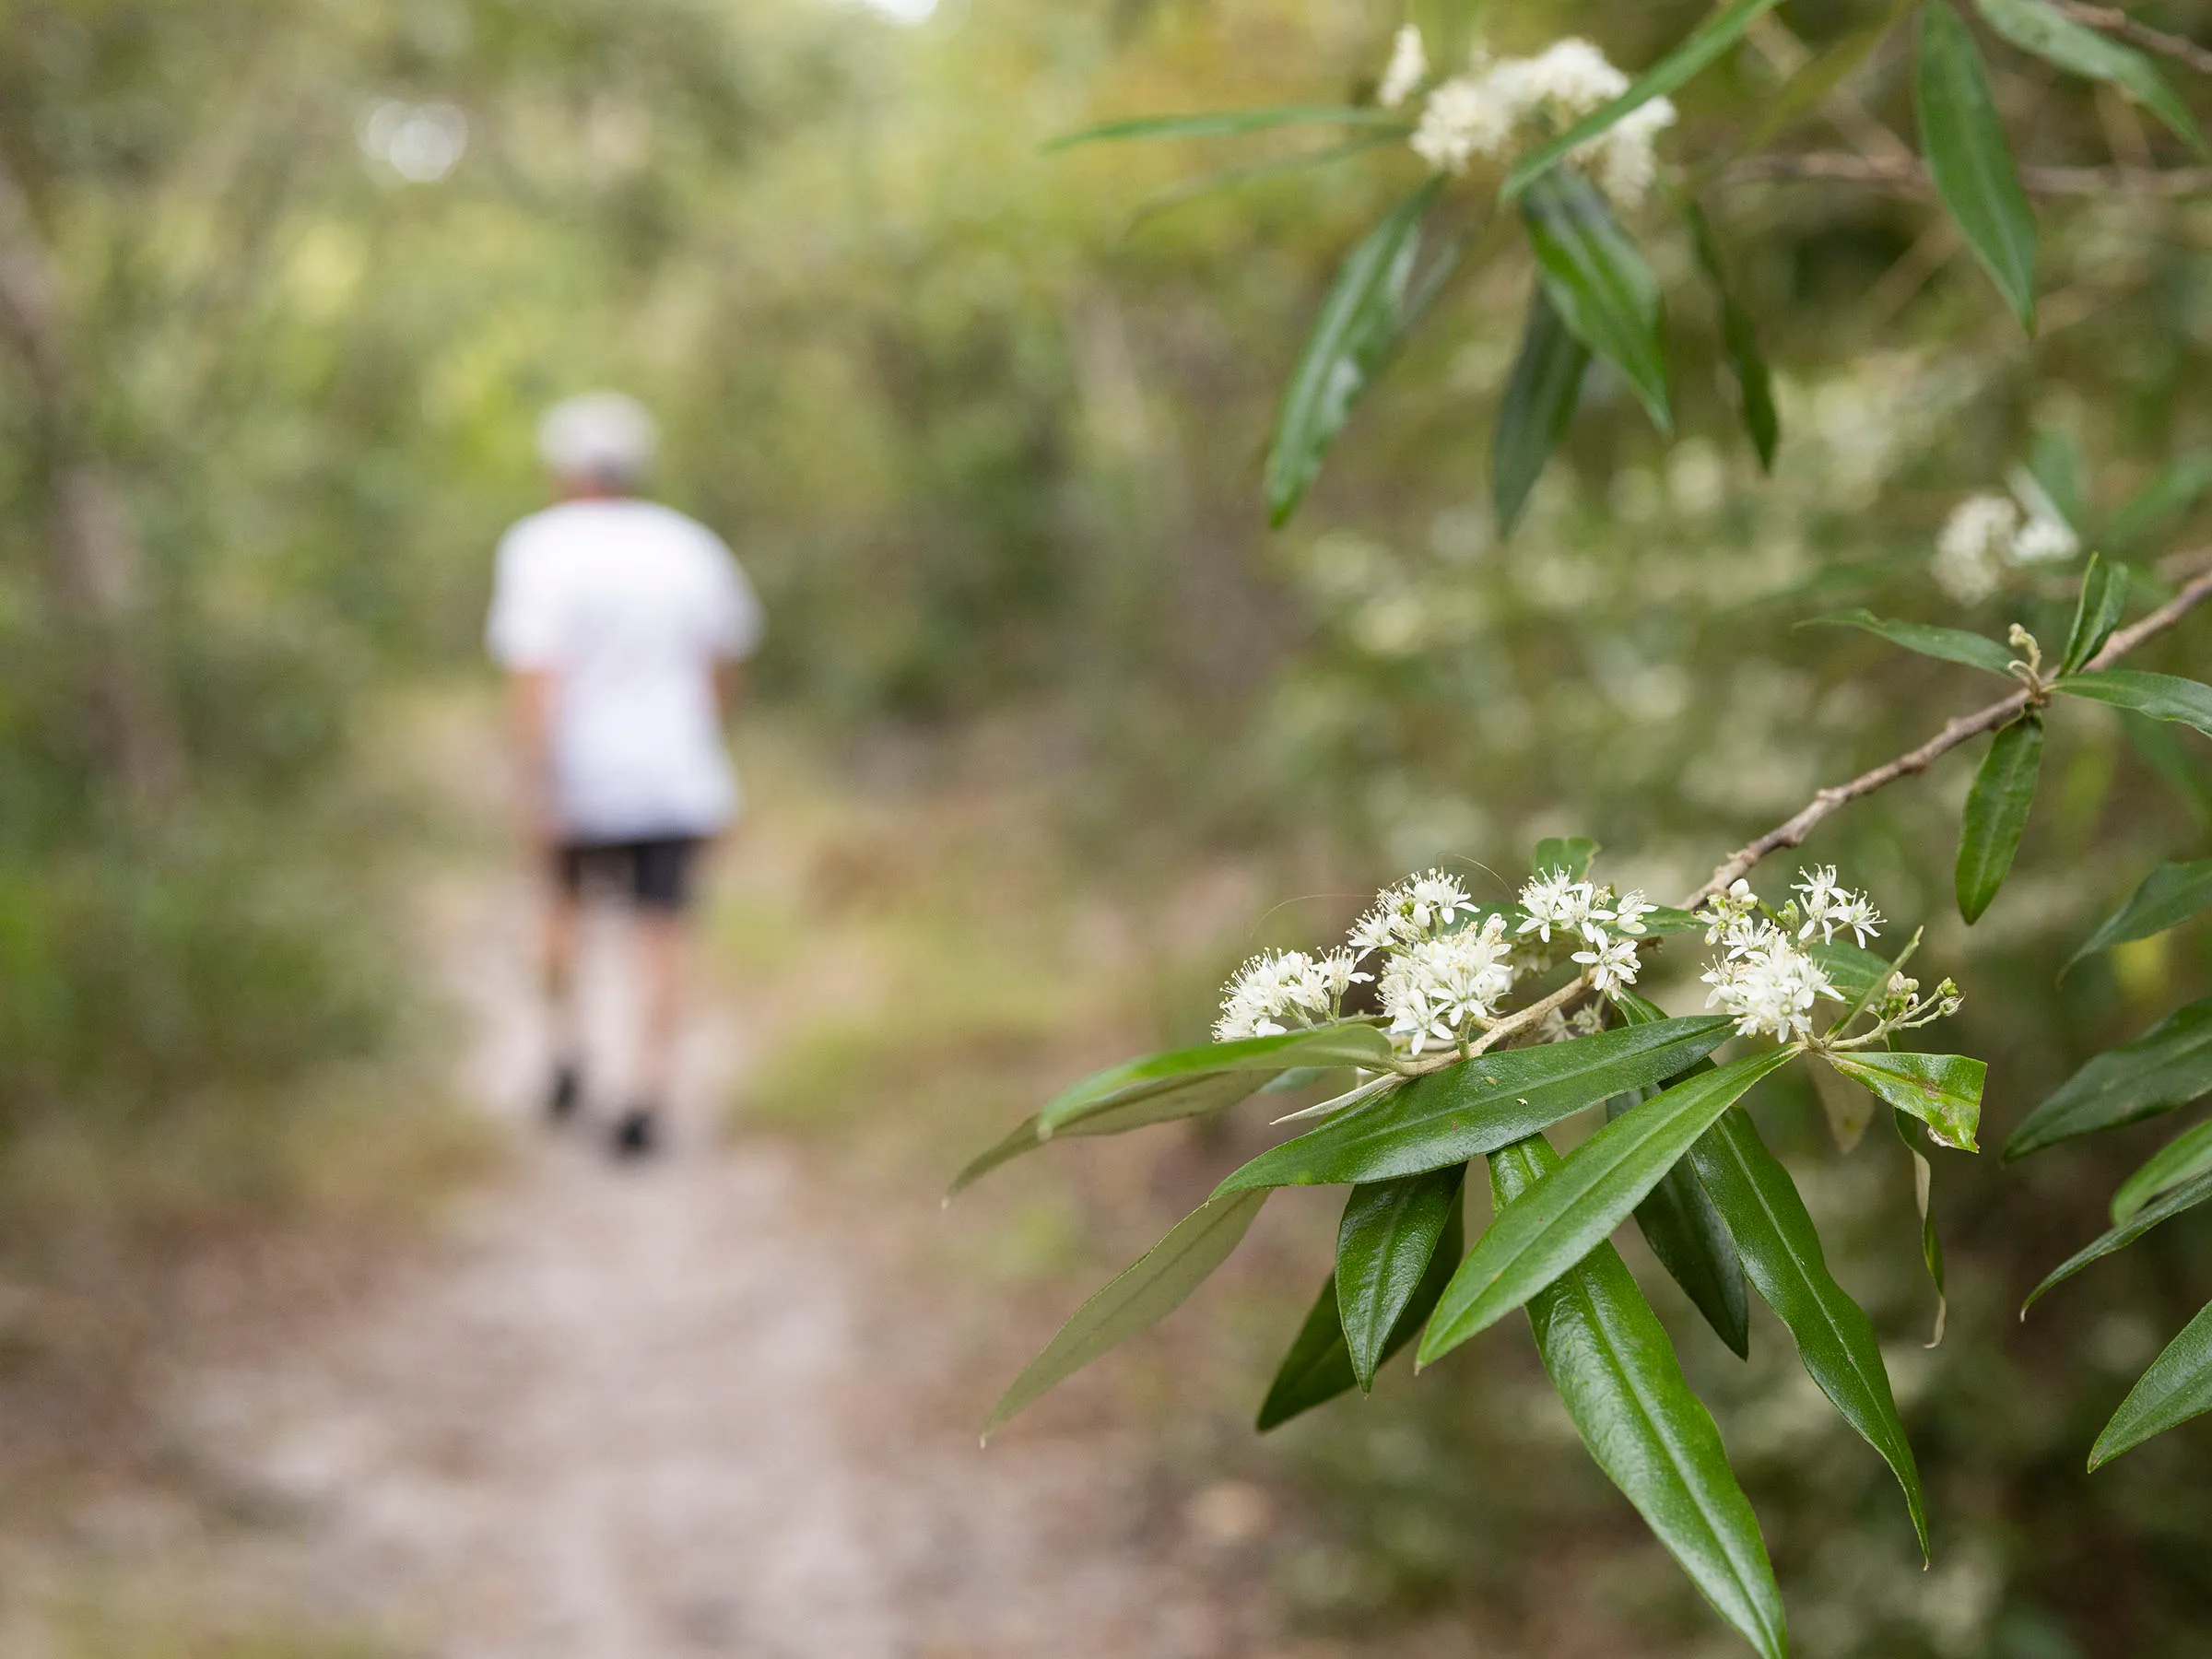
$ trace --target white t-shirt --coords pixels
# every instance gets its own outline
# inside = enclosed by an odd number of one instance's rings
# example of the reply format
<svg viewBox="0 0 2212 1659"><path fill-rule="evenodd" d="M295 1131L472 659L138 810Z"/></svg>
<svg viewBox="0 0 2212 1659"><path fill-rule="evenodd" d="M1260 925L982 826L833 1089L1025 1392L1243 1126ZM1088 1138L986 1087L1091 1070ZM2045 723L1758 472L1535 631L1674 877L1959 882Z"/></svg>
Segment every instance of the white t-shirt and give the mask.
<svg viewBox="0 0 2212 1659"><path fill-rule="evenodd" d="M732 553L711 530L670 508L631 498L571 501L524 518L500 541L486 641L495 658L511 669L549 671L553 677L552 759L556 812L568 840L587 843L711 834L735 816L738 793L721 739L712 680L715 665L749 655L762 629L760 607Z"/></svg>

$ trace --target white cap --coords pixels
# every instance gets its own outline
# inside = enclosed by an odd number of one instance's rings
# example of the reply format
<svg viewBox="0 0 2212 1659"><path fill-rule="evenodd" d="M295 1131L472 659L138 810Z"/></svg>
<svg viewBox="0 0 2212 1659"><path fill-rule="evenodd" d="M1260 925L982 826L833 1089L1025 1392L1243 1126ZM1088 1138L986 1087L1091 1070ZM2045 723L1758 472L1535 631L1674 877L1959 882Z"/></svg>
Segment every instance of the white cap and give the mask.
<svg viewBox="0 0 2212 1659"><path fill-rule="evenodd" d="M652 465L657 449L657 431L651 415L637 400L617 391L594 391L566 399L547 411L538 425L538 451L547 466L559 477L628 487L640 482Z"/></svg>

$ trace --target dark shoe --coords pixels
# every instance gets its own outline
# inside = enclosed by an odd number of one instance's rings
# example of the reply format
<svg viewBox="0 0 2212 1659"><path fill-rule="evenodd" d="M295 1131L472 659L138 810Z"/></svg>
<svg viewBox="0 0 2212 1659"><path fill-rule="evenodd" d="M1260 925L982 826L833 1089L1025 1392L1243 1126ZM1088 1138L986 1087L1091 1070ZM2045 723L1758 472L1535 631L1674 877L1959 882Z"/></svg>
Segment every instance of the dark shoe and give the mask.
<svg viewBox="0 0 2212 1659"><path fill-rule="evenodd" d="M563 1063L556 1065L546 1100L546 1113L549 1122L557 1125L568 1123L574 1118L581 1104L582 1089L580 1069L574 1064Z"/></svg>
<svg viewBox="0 0 2212 1659"><path fill-rule="evenodd" d="M614 1131L611 1145L615 1157L624 1159L642 1159L656 1151L660 1137L656 1115L651 1107L636 1107L624 1115Z"/></svg>

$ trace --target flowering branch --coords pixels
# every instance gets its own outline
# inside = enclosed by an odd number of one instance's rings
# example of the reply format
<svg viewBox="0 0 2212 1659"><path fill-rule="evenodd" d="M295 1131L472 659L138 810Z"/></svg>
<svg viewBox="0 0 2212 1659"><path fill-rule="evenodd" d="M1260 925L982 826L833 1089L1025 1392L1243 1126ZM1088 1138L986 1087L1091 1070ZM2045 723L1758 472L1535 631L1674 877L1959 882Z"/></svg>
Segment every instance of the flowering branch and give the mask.
<svg viewBox="0 0 2212 1659"><path fill-rule="evenodd" d="M1813 180L1855 183L1916 195L1934 195L1936 187L1924 166L1917 159L1865 157L1839 150L1756 155L1730 163L1722 176L1727 182ZM2187 196L2212 192L2212 168L2071 167L2023 166L2017 171L2022 186L2030 194L2050 196L2104 195L2115 193L2167 197Z"/></svg>
<svg viewBox="0 0 2212 1659"><path fill-rule="evenodd" d="M1771 853L1800 845L1814 828L1841 807L1908 775L1923 772L1935 759L1973 736L2008 724L2028 706L2033 693L2024 688L1977 711L1948 721L1940 731L1921 746L1842 784L1825 788L1794 816L1743 847L1715 869L1713 876L1684 902L1683 908L1693 909L1726 888ZM2212 570L2192 579L2171 601L2127 628L2118 630L2085 665L2085 670L2100 669L2172 626L2212 594Z"/></svg>
<svg viewBox="0 0 2212 1659"><path fill-rule="evenodd" d="M2198 72L2212 74L2212 51L2186 38L2150 28L2118 8L2084 3L2080 0L2053 0L2054 8L2081 25L2117 35L2147 51L2169 57Z"/></svg>

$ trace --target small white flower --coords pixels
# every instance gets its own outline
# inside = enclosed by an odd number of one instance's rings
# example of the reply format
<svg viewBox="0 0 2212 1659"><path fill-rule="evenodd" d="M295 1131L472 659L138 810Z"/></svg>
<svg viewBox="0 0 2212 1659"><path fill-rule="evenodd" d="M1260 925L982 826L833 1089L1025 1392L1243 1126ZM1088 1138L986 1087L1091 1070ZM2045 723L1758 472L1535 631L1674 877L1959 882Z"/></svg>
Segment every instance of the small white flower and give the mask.
<svg viewBox="0 0 2212 1659"><path fill-rule="evenodd" d="M1603 1004L1591 1003L1577 1010L1568 1023L1575 1036L1597 1035L1605 1030L1605 1012Z"/></svg>
<svg viewBox="0 0 2212 1659"><path fill-rule="evenodd" d="M1493 157L1500 153L1509 140L1518 112L1497 95L1488 77L1464 74L1446 80L1431 90L1409 145L1437 172L1462 173L1475 156Z"/></svg>
<svg viewBox="0 0 2212 1659"><path fill-rule="evenodd" d="M1842 1001L1823 971L1800 949L1787 932L1762 919L1751 924L1742 948L1717 959L1701 978L1711 988L1706 1006L1718 1006L1735 1021L1738 1033L1747 1036L1767 1033L1784 1041L1809 1036L1811 1011L1818 998Z"/></svg>
<svg viewBox="0 0 2212 1659"><path fill-rule="evenodd" d="M1412 1053L1418 1055L1430 1041L1449 1043L1458 1040L1471 1024L1490 1022L1515 979L1503 916L1493 913L1482 925L1415 941L1389 956L1378 978L1378 989L1392 1035L1406 1039Z"/></svg>
<svg viewBox="0 0 2212 1659"><path fill-rule="evenodd" d="M1613 937L1603 927L1586 922L1582 929L1586 948L1573 954L1571 960L1584 966L1594 987L1601 993L1635 983L1639 967L1636 947L1632 940Z"/></svg>
<svg viewBox="0 0 2212 1659"><path fill-rule="evenodd" d="M2003 580L1999 559L2011 547L2021 518L2018 505L2006 496L1986 493L1971 496L1953 510L1937 539L1937 549L1930 570L1939 587L1957 603L1970 606L1990 597Z"/></svg>
<svg viewBox="0 0 2212 1659"><path fill-rule="evenodd" d="M2052 514L2032 514L2009 542L2006 552L2011 563L2024 566L2065 562L2075 558L2082 550L2079 536L2063 519Z"/></svg>
<svg viewBox="0 0 2212 1659"><path fill-rule="evenodd" d="M1590 920L1611 920L1616 912L1604 906L1611 895L1609 888L1601 892L1588 882L1575 880L1566 870L1556 868L1525 883L1518 898L1526 913L1517 931L1524 935L1534 932L1548 945L1553 926L1571 935Z"/></svg>
<svg viewBox="0 0 2212 1659"><path fill-rule="evenodd" d="M1639 889L1631 891L1618 900L1613 923L1617 930L1627 935L1641 935L1646 931L1641 918L1645 914L1654 912L1660 907L1647 900L1642 891Z"/></svg>
<svg viewBox="0 0 2212 1659"><path fill-rule="evenodd" d="M1385 109L1398 108L1428 75L1428 62L1421 34L1418 25L1406 23L1398 29L1394 39L1392 53L1378 87L1377 102Z"/></svg>

